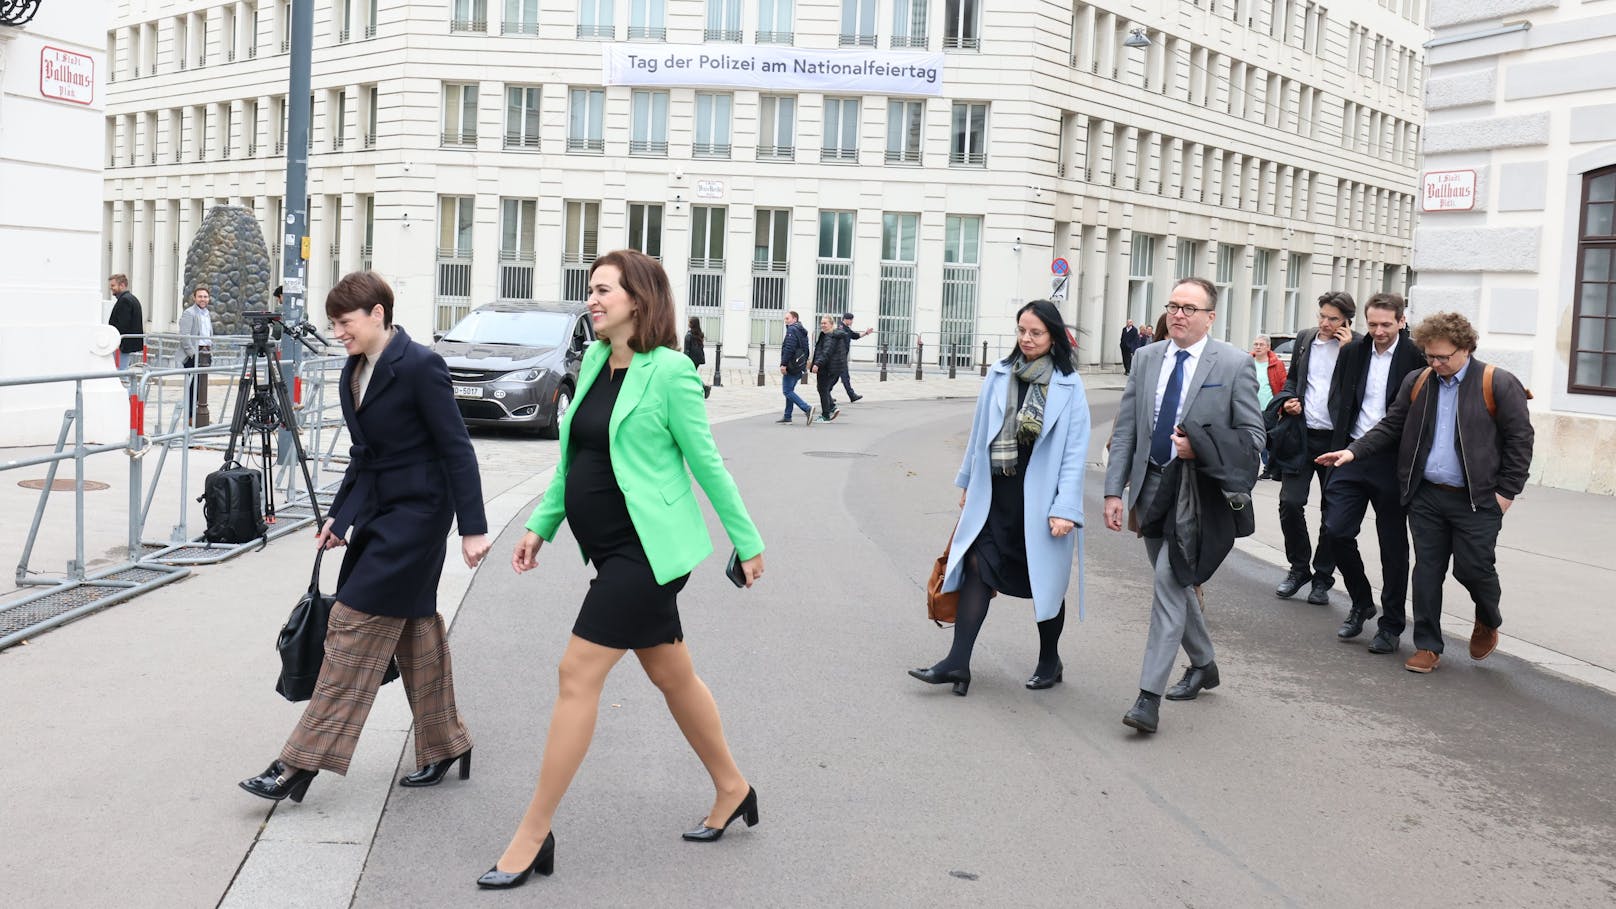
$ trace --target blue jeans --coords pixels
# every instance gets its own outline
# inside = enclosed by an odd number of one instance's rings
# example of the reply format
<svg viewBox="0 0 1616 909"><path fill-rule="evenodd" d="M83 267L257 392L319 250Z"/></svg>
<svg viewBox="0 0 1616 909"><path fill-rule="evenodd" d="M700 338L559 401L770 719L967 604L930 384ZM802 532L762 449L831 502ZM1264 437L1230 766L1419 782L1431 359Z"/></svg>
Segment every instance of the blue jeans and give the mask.
<svg viewBox="0 0 1616 909"><path fill-rule="evenodd" d="M804 377L800 374L792 374L788 373L783 376L782 383L783 394L786 401L784 419L790 419L794 414L793 406L800 408L805 415L811 415L811 407L795 392L795 388Z"/></svg>

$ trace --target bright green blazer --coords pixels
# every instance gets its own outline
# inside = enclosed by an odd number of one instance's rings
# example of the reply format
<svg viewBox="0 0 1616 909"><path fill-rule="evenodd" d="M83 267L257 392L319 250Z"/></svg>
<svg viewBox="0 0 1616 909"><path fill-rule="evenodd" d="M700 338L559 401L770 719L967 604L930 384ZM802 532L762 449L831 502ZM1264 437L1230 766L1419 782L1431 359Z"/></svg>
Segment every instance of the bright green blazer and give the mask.
<svg viewBox="0 0 1616 909"><path fill-rule="evenodd" d="M711 435L701 380L689 358L677 350L661 346L648 353L635 353L609 421L610 461L632 521L659 584L665 584L691 572L714 549L691 484L692 475L701 486L741 559L751 559L765 548ZM575 406L564 416L559 433L561 455L551 483L525 527L550 542L565 516L565 485L570 463L570 429ZM575 401L582 401L609 359L610 343L600 339L588 349L581 365Z"/></svg>

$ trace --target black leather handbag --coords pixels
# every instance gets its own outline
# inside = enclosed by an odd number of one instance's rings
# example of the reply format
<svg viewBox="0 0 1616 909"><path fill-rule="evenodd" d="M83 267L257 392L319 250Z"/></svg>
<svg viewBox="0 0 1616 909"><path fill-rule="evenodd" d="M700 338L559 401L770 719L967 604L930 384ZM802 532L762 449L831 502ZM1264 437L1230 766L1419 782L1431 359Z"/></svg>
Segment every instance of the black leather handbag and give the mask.
<svg viewBox="0 0 1616 909"><path fill-rule="evenodd" d="M293 608L278 637L276 646L283 665L274 690L290 701L297 702L309 700L312 696L322 667L328 622L335 598L320 593L320 569L324 550L320 550L315 558L309 589ZM398 665L395 657L390 663L382 681L384 685L400 677Z"/></svg>

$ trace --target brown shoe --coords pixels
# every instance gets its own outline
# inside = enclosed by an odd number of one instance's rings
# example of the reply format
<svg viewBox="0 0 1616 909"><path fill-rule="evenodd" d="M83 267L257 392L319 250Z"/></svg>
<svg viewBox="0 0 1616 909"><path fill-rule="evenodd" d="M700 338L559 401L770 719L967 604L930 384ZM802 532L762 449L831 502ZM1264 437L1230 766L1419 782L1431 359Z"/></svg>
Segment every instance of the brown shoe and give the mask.
<svg viewBox="0 0 1616 909"><path fill-rule="evenodd" d="M1483 660L1496 648L1498 641L1498 633L1496 629L1484 625L1478 621L1474 624L1474 629L1470 640L1469 651L1473 660Z"/></svg>
<svg viewBox="0 0 1616 909"><path fill-rule="evenodd" d="M1405 668L1410 671L1423 674L1432 672L1440 663L1440 655L1434 651L1426 650L1416 650L1415 654L1405 663Z"/></svg>

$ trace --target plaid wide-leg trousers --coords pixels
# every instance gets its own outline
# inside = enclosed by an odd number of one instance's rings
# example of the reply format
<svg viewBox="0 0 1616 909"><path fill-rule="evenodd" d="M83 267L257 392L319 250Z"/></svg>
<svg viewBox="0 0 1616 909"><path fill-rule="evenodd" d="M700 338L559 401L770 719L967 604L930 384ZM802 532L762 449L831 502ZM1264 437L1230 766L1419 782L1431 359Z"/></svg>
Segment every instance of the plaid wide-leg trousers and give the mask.
<svg viewBox="0 0 1616 909"><path fill-rule="evenodd" d="M414 720L416 762L418 767L455 757L471 749L471 737L459 718L455 702L451 666L445 626L440 614L410 619L364 614L338 601L331 611L325 643L325 656L313 696L279 757L289 767L346 773L361 732L390 660L396 655Z"/></svg>

